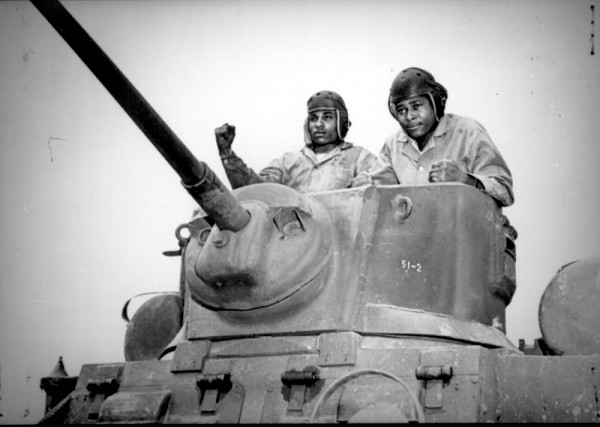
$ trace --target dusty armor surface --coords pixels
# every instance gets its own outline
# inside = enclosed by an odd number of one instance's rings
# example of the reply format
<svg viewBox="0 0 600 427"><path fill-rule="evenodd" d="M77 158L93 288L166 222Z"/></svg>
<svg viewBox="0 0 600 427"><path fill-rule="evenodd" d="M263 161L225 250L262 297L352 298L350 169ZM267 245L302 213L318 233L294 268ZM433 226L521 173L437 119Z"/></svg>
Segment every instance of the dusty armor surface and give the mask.
<svg viewBox="0 0 600 427"><path fill-rule="evenodd" d="M131 320L140 329L137 340L126 341L126 346L147 344L168 320L182 319L180 332L169 329L170 344L148 353L154 356L135 359L136 352L124 363L84 366L59 418L65 423L118 422L212 423L217 422L249 423L410 421L427 422L597 422L598 352L588 341L579 354L571 349L567 358L540 348L516 348L503 333L505 306L514 290L514 242L506 231L506 219L490 197L473 188L459 184L365 187L303 195L278 184L255 184L232 192L252 217L243 231L224 231L199 216L187 223L190 237L182 250L183 318L178 305L167 311L162 303L159 317L147 316L159 302L175 298L170 294L156 296L140 307ZM589 278L589 261L571 264L570 269L584 268L584 278ZM142 318L156 320L142 325Z"/></svg>

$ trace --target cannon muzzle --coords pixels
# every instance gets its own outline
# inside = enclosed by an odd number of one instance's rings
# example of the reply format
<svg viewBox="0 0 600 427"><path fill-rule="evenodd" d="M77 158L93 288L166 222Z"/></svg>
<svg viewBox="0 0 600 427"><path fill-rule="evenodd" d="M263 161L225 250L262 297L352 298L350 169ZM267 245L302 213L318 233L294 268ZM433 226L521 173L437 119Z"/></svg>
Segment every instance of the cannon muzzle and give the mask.
<svg viewBox="0 0 600 427"><path fill-rule="evenodd" d="M234 197L214 173L204 162L198 161L127 78L58 0L31 0L32 3L71 47L158 150L180 177L184 187L220 229L235 231L242 229L249 222L249 214Z"/></svg>

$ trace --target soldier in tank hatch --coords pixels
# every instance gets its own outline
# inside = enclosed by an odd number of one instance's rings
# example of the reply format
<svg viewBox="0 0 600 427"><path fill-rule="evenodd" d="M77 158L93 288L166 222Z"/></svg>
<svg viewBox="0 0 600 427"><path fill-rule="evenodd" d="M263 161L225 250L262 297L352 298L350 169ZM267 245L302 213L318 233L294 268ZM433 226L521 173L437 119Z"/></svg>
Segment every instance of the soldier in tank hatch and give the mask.
<svg viewBox="0 0 600 427"><path fill-rule="evenodd" d="M484 127L474 120L454 114L444 114L445 105L448 95L446 88L436 81L431 73L419 68L407 68L399 73L392 83L388 103L390 112L402 127L387 138L380 152L377 165L369 174L373 184L413 184L447 182L461 182L479 189L492 197L500 207L514 204L513 183L511 173L506 163Z"/></svg>
<svg viewBox="0 0 600 427"><path fill-rule="evenodd" d="M232 188L263 182L279 183L293 188L301 193L322 191L346 188L362 185L357 178L373 167L377 159L375 155L364 148L344 140L351 124L346 106L341 96L333 91L320 91L310 97L307 103L308 114L304 124L304 132L305 146L300 150L286 153L274 160L257 174L250 168L230 149L235 137L235 127L227 124L215 129L215 134L221 160Z"/></svg>

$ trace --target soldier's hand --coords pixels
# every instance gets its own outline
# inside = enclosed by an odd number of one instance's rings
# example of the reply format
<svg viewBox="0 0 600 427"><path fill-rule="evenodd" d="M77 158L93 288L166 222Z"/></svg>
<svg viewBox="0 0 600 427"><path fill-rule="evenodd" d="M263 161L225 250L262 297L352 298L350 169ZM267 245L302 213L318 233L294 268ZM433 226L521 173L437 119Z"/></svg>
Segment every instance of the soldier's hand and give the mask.
<svg viewBox="0 0 600 427"><path fill-rule="evenodd" d="M221 126L215 129L215 135L220 155L223 156L230 154L231 150L231 146L234 140L235 136L235 127L226 123Z"/></svg>
<svg viewBox="0 0 600 427"><path fill-rule="evenodd" d="M469 175L460 168L456 161L448 159L443 159L432 164L429 176L429 182L458 182L467 183Z"/></svg>

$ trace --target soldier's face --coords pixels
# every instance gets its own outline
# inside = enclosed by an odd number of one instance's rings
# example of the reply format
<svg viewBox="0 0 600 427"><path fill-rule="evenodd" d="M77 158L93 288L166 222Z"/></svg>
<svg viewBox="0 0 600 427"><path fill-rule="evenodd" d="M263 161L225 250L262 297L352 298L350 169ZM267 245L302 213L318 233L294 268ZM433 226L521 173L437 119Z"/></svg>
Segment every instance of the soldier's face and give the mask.
<svg viewBox="0 0 600 427"><path fill-rule="evenodd" d="M320 145L324 145L335 142L338 138L337 133L337 119L335 111L324 110L322 111L317 111L310 114L308 118L308 128L311 139L314 144Z"/></svg>
<svg viewBox="0 0 600 427"><path fill-rule="evenodd" d="M396 103L396 116L403 130L414 140L419 141L427 139L434 130L436 122L435 114L430 99L426 96L419 96Z"/></svg>

